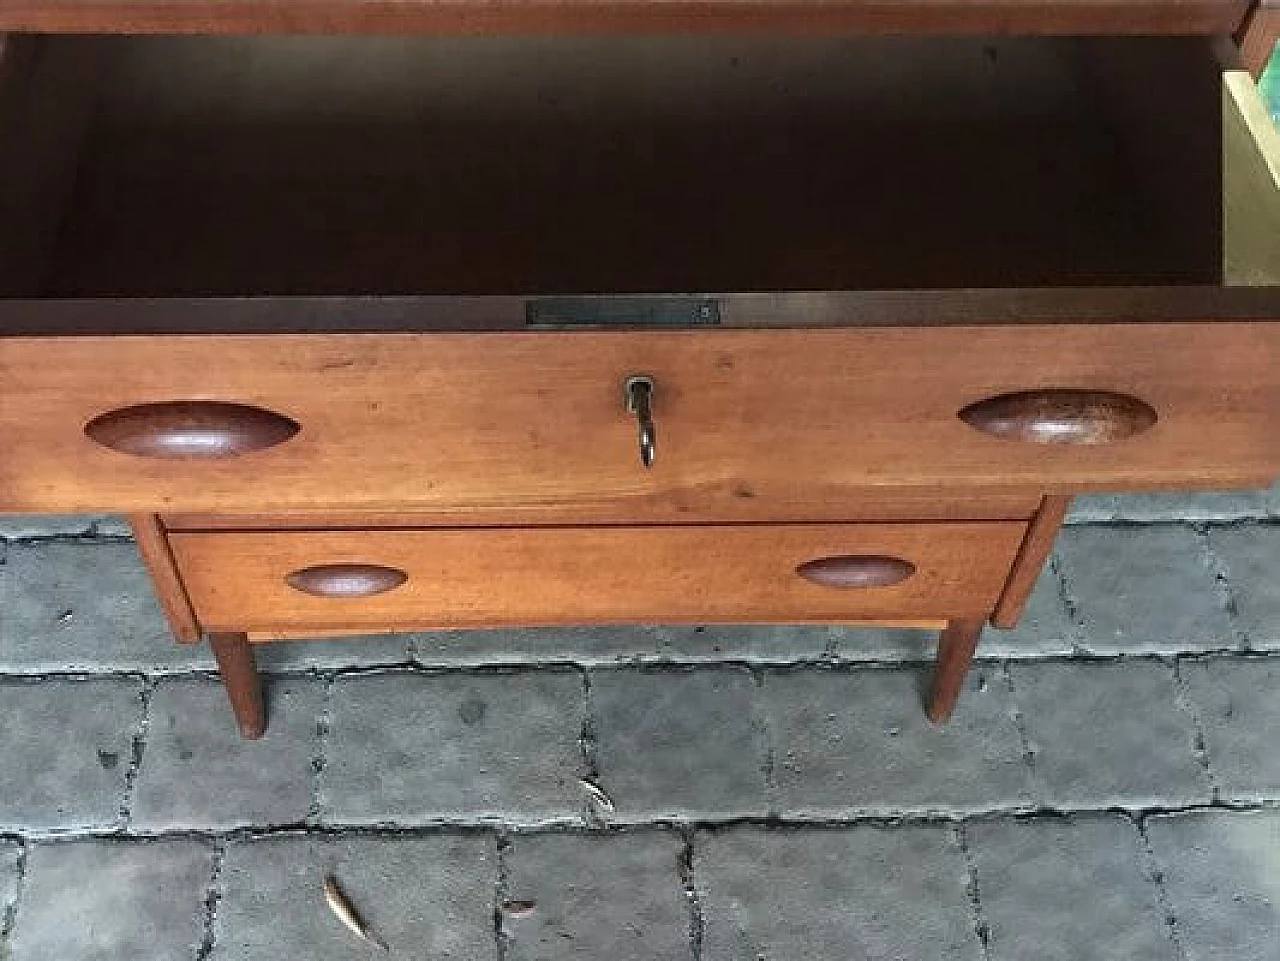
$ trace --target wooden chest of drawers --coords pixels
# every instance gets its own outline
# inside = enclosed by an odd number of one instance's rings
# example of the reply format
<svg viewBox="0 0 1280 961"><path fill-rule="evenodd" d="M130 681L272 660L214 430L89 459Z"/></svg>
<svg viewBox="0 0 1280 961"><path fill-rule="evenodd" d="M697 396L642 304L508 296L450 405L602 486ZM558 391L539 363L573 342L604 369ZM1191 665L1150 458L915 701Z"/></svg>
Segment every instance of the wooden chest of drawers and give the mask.
<svg viewBox="0 0 1280 961"><path fill-rule="evenodd" d="M0 510L128 512L179 640L212 639L246 735L264 730L252 643L380 630L649 621L890 623L942 630L930 716L950 714L984 623L1015 623L1074 492L1265 486L1280 472L1280 141L1226 38L1243 25L1235 3L937 4L662 3L455 5L339 0L252 3L35 1L0 7L0 199Z"/></svg>

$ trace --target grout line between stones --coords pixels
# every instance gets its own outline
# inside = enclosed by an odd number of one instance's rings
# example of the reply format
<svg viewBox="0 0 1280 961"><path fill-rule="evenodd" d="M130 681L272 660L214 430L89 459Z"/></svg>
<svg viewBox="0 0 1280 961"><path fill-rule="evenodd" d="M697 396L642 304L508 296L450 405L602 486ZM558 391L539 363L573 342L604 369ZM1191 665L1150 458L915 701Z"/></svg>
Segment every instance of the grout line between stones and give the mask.
<svg viewBox="0 0 1280 961"><path fill-rule="evenodd" d="M595 726L593 694L590 669L583 667L580 671L582 686L582 717L578 740L582 766L582 777L594 782L599 777L598 756L598 745Z"/></svg>
<svg viewBox="0 0 1280 961"><path fill-rule="evenodd" d="M1213 547L1211 529L1206 526L1199 526L1195 528L1201 552L1201 559L1214 578L1214 590L1220 603L1228 618L1237 648L1247 652L1251 647L1251 641L1246 632L1240 625L1238 597L1230 578L1229 566Z"/></svg>
<svg viewBox="0 0 1280 961"><path fill-rule="evenodd" d="M495 883L493 915L496 961L505 961L508 952L509 936L505 929L505 915L504 906L510 896L510 876L506 858L513 842L510 836L504 831L498 831L495 840Z"/></svg>
<svg viewBox="0 0 1280 961"><path fill-rule="evenodd" d="M154 678L144 678L139 693L139 709L138 718L133 730L129 763L125 776L118 812L118 824L122 829L127 827L132 819L132 808L137 780L144 760L146 741L151 719L151 703L157 684Z"/></svg>
<svg viewBox="0 0 1280 961"><path fill-rule="evenodd" d="M992 961L991 938L991 928L982 904L980 882L976 864L969 847L966 826L962 823L954 826L955 839L964 859L967 875L966 893L969 901L973 917L974 931L980 942L985 961Z"/></svg>
<svg viewBox="0 0 1280 961"><path fill-rule="evenodd" d="M1141 519L1121 517L1069 519L1064 526L1075 528L1104 528L1127 529L1159 527L1194 527L1217 528L1265 527L1280 526L1280 515L1269 513L1248 514L1241 513L1215 517L1203 516L1189 516Z"/></svg>
<svg viewBox="0 0 1280 961"><path fill-rule="evenodd" d="M602 826L585 825L580 817L521 822L480 820L476 821L439 819L420 822L328 822L321 824L298 822L216 828L166 828L142 831L91 827L71 829L6 830L0 837L25 843L36 841L53 843L95 839L147 843L176 839L221 840L251 840L281 835L318 836L367 835L427 836L445 833L563 834L614 833L659 829L722 832L746 826L776 829L845 829L864 826L894 827L951 826L1008 819L1065 818L1087 815L1117 814L1135 818L1211 811L1237 813L1280 810L1280 797L1263 800L1194 802L1185 805L1134 807L1107 805L1064 807L1018 804L956 812L917 810L870 810L840 817L764 817L756 815L715 818L661 818L632 822L611 822Z"/></svg>
<svg viewBox="0 0 1280 961"><path fill-rule="evenodd" d="M327 764L328 745L332 719L332 699L333 677L323 678L320 709L315 726L316 749L311 761L310 798L309 811L307 817L308 823L317 823L322 819L325 808L325 771Z"/></svg>
<svg viewBox="0 0 1280 961"><path fill-rule="evenodd" d="M1085 641L1087 634L1079 601L1075 596L1064 564L1059 553L1056 549L1051 555L1048 565L1050 574L1055 580L1059 602L1064 609L1069 627L1068 641L1072 650L1072 657L1091 656Z"/></svg>
<svg viewBox="0 0 1280 961"><path fill-rule="evenodd" d="M1188 956L1181 939L1180 925L1170 897L1164 883L1164 873L1150 840L1146 824L1149 814L1144 814L1132 819L1138 834L1149 878L1155 887L1157 903L1164 915L1167 935L1173 948L1175 961L1188 961Z"/></svg>
<svg viewBox="0 0 1280 961"><path fill-rule="evenodd" d="M55 545L92 546L98 545L131 544L135 542L130 534L103 531L96 523L76 531L65 531L53 533L37 534L0 535L0 540L11 546L25 548L36 548Z"/></svg>
<svg viewBox="0 0 1280 961"><path fill-rule="evenodd" d="M6 948L16 926L19 907L25 889L29 848L28 841L18 838L15 862L15 881L13 899L4 908L3 915L0 915L0 950Z"/></svg>
<svg viewBox="0 0 1280 961"><path fill-rule="evenodd" d="M1211 796L1215 801L1221 799L1221 789L1212 763L1205 729L1198 706L1192 696L1182 672L1180 659L1174 658L1169 664L1174 686L1176 707L1186 713L1191 721L1194 733L1193 753L1197 762L1203 770L1211 791Z"/></svg>
<svg viewBox="0 0 1280 961"><path fill-rule="evenodd" d="M608 670L660 672L665 670L688 673L713 670L740 669L749 671L764 670L783 672L812 670L844 673L866 671L927 668L934 664L932 658L832 660L807 658L785 661L730 659L719 661L648 661L622 665L580 661L538 661L427 667L402 662L334 668L285 668L260 672L269 679L334 681L339 679L385 675L450 676L480 676L509 675L531 671L568 672ZM1131 661L1231 657L1254 660L1280 659L1280 650L1242 650L1236 647L1204 647L1190 650L1099 653L1085 651L1069 654L1057 653L1019 657L1007 655L977 658L976 665L1088 663L1104 664ZM216 670L183 668L146 670L109 668L104 670L72 669L17 671L0 669L0 680L14 682L128 680L149 682L192 680L221 681Z"/></svg>
<svg viewBox="0 0 1280 961"><path fill-rule="evenodd" d="M600 781L598 741L596 727L591 672L589 668L579 667L582 691L581 721L577 740L580 756L580 768L579 779L608 793ZM588 827L603 828L609 825L609 812L584 791L581 806L580 821Z"/></svg>
<svg viewBox="0 0 1280 961"><path fill-rule="evenodd" d="M760 749L761 756L760 771L764 782L766 806L769 816L778 817L782 808L781 799L776 777L777 749L771 715L765 694L766 674L760 666L751 666L749 670L753 684L751 695L753 703L752 724Z"/></svg>
<svg viewBox="0 0 1280 961"><path fill-rule="evenodd" d="M1036 763L1036 752L1027 725L1018 690L1014 680L1010 662L1007 658L1002 664L1003 674L1010 700L1011 718L1019 738L1023 762L1027 766L1034 797L1044 797L1040 783L1040 776Z"/></svg>
<svg viewBox="0 0 1280 961"><path fill-rule="evenodd" d="M227 851L225 840L214 840L211 857L210 877L203 906L202 938L195 955L195 961L207 961L211 956L216 946L216 937L217 913L223 896L221 884L221 877Z"/></svg>
<svg viewBox="0 0 1280 961"><path fill-rule="evenodd" d="M690 954L692 961L702 961L704 936L706 927L706 921L701 896L696 883L696 830L690 826L684 826L681 831L684 843L678 859L679 877L690 909L689 930Z"/></svg>

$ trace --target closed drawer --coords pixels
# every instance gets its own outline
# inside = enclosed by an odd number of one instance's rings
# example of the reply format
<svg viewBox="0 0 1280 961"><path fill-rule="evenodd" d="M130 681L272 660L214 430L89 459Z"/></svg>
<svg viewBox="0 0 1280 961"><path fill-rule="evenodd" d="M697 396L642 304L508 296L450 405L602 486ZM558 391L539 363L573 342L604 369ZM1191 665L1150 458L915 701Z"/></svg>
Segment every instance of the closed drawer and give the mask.
<svg viewBox="0 0 1280 961"><path fill-rule="evenodd" d="M972 524L735 526L648 528L624 527L586 528L175 534L169 537L178 568L202 628L213 631L372 630L573 623L696 622L807 622L985 616L1001 592L1026 527L1020 523L989 522Z"/></svg>
<svg viewBox="0 0 1280 961"><path fill-rule="evenodd" d="M1280 153L1246 77L1222 69L1207 38L455 41L288 38L12 38L0 56L0 511L408 511L451 513L465 523L818 521L859 519L865 497L993 492L1003 499L1093 489L1262 486L1280 470ZM651 378L657 461L644 468L623 386L634 375Z"/></svg>

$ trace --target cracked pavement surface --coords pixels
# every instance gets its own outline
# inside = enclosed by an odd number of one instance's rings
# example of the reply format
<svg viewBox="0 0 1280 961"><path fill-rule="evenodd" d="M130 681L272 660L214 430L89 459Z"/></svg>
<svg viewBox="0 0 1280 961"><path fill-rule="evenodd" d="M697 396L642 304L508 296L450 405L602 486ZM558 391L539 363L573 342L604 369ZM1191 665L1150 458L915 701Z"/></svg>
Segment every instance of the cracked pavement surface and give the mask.
<svg viewBox="0 0 1280 961"><path fill-rule="evenodd" d="M179 648L170 641L127 533L114 518L0 519L0 533L0 959L344 959L369 955L324 908L319 883L329 872L399 957L503 960L584 958L773 961L857 959L1267 959L1280 957L1280 640L1280 495L1272 493L1081 499L1020 628L987 634L959 709L948 728L931 729L918 707L931 635L832 628L657 627L421 634L272 646L263 653L272 725L262 742L240 741L206 648ZM605 789L615 808L607 812L581 784L584 777Z"/></svg>

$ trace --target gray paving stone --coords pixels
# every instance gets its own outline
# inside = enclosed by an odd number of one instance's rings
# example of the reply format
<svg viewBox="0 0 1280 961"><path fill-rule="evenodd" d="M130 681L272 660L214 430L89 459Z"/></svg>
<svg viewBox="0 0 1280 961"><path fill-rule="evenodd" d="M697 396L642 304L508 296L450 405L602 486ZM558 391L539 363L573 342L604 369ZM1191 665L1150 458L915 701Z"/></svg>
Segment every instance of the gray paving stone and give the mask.
<svg viewBox="0 0 1280 961"><path fill-rule="evenodd" d="M822 657L832 645L833 629L822 627L762 626L621 625L486 631L451 631L416 635L413 640L414 661L426 667L473 666L487 664L527 664L572 663L594 666L640 663L697 663L731 661L782 662Z"/></svg>
<svg viewBox="0 0 1280 961"><path fill-rule="evenodd" d="M212 961L277 961L282 958L324 961L379 957L382 953L356 940L325 907L321 893L324 875L332 874L363 920L389 944L391 957L442 959L453 961L494 961L497 955L493 916L497 874L493 838L477 834L348 834L340 836L279 835L253 840L236 840L229 843L219 882L221 900L215 916Z"/></svg>
<svg viewBox="0 0 1280 961"><path fill-rule="evenodd" d="M1211 811L1155 817L1148 821L1147 830L1176 922L1176 932L1187 961L1275 961L1280 944L1280 891L1277 868L1280 858L1280 810L1249 812Z"/></svg>
<svg viewBox="0 0 1280 961"><path fill-rule="evenodd" d="M137 961L191 961L203 938L205 901L212 870L212 849L204 842L190 839L136 840L98 839L33 845L29 853L22 900L12 938L13 961Z"/></svg>
<svg viewBox="0 0 1280 961"><path fill-rule="evenodd" d="M258 667L262 671L330 670L357 667L372 667L406 665L411 661L409 648L414 636L405 634L382 634L378 635L354 635L350 637L276 642L256 645L255 650Z"/></svg>
<svg viewBox="0 0 1280 961"><path fill-rule="evenodd" d="M126 520L115 515L8 515L0 514L0 537L17 539L24 538L80 536L130 536L131 532Z"/></svg>
<svg viewBox="0 0 1280 961"><path fill-rule="evenodd" d="M1072 626L1052 577L1046 575L1034 590L1022 619L1016 628L1008 630L987 627L983 634L978 656L989 658L1022 658L1069 654L1074 650ZM935 630L868 628L853 626L829 627L831 638L826 652L817 652L810 658L844 664L901 662L928 663L935 659L939 631ZM774 657L772 663L797 660Z"/></svg>
<svg viewBox="0 0 1280 961"><path fill-rule="evenodd" d="M174 641L156 603L151 583L132 544L126 543L53 543L12 546L8 552L0 585L0 671L108 670L210 669L215 665L207 645L179 645Z"/></svg>
<svg viewBox="0 0 1280 961"><path fill-rule="evenodd" d="M244 740L239 734L222 685L216 681L176 679L159 683L152 697L146 744L131 803L131 822L136 829L157 830L189 828L222 829L243 825L268 825L300 822L308 815L312 792L313 766L318 750L317 726L323 711L325 681L281 678L268 685L269 725L267 736L257 741Z"/></svg>
<svg viewBox="0 0 1280 961"><path fill-rule="evenodd" d="M619 821L642 821L665 817L723 817L765 813L767 806L764 771L768 747L755 695L755 681L746 669L714 668L689 670L602 669L591 673L591 722L599 780L617 807L613 818Z"/></svg>
<svg viewBox="0 0 1280 961"><path fill-rule="evenodd" d="M1065 530L1058 545L1068 593L1076 601L1082 621L1082 645L1096 653L1171 652L1212 650L1234 646L1233 629L1217 590L1208 555L1199 535L1191 528L1176 524L1150 527L1078 527Z"/></svg>
<svg viewBox="0 0 1280 961"><path fill-rule="evenodd" d="M1221 797L1225 800L1247 800L1280 799L1280 753L1277 749L1275 734L1280 729L1280 658L1230 658L1216 657L1202 662L1184 662L1181 666L1182 675L1204 731L1209 760Z"/></svg>
<svg viewBox="0 0 1280 961"><path fill-rule="evenodd" d="M4 720L0 728L0 756L4 759L0 796L0 829L56 829L111 826L116 820L123 797L132 751L132 738L140 718L142 684L138 681L118 679L34 681L36 680L0 680L0 697Z"/></svg>
<svg viewBox="0 0 1280 961"><path fill-rule="evenodd" d="M986 627L978 650L981 657L1024 658L1071 654L1077 647L1077 635L1062 598L1056 565L1059 563L1055 556L1045 568L1032 593L1018 625L1014 628L1006 630Z"/></svg>
<svg viewBox="0 0 1280 961"><path fill-rule="evenodd" d="M677 662L710 663L729 661L776 663L818 659L833 651L838 629L824 626L788 625L710 625L669 631L663 638L659 648L660 655Z"/></svg>
<svg viewBox="0 0 1280 961"><path fill-rule="evenodd" d="M671 831L646 830L624 834L516 835L504 855L507 872L506 896L508 908L501 915L508 961L560 961L571 958L619 961L692 959L691 912L679 872L683 840Z"/></svg>
<svg viewBox="0 0 1280 961"><path fill-rule="evenodd" d="M1075 662L1011 665L1010 672L1034 759L1035 779L1045 801L1058 806L1102 807L1180 805L1206 801L1211 797L1207 776L1195 753L1195 727L1190 713L1179 705L1172 669L1158 661L1142 659L1112 662Z"/></svg>
<svg viewBox="0 0 1280 961"><path fill-rule="evenodd" d="M955 812L1025 805L1032 800L1031 781L1005 678L999 666L977 665L957 711L947 726L933 727L921 708L921 688L926 679L922 671L879 669L835 671L814 668L765 674L763 696L773 748L777 806L785 816L826 817L932 811Z"/></svg>
<svg viewBox="0 0 1280 961"><path fill-rule="evenodd" d="M1268 492L1256 490L1213 492L1181 492L1146 494L1099 495L1077 497L1073 502L1066 523L1129 521L1141 522L1234 520L1264 517L1268 512Z"/></svg>
<svg viewBox="0 0 1280 961"><path fill-rule="evenodd" d="M641 660L650 661L663 659L662 649L670 637L686 628L655 626L586 626L483 631L477 630L433 632L416 635L413 640L413 656L415 661L426 667L472 666L490 664L543 664L552 663L609 664Z"/></svg>
<svg viewBox="0 0 1280 961"><path fill-rule="evenodd" d="M830 637L824 659L842 663L890 662L899 661L924 663L932 660L936 651L937 631L924 630L864 627L837 625L826 629Z"/></svg>
<svg viewBox="0 0 1280 961"><path fill-rule="evenodd" d="M1110 957L1130 961L1165 961L1174 956L1154 882L1145 867L1140 835L1130 820L1110 815L1097 817L1013 819L974 823L966 828L983 912L990 929L990 958L994 961L1093 961Z"/></svg>
<svg viewBox="0 0 1280 961"><path fill-rule="evenodd" d="M966 890L968 876L962 853L950 829L931 826L880 827L865 825L847 829L773 830L747 827L697 836L694 875L705 919L702 956L705 961L851 961L977 961L983 956Z"/></svg>
<svg viewBox="0 0 1280 961"><path fill-rule="evenodd" d="M1280 526L1245 525L1240 527L1210 529L1209 537L1212 550L1224 566L1236 608L1238 625L1244 633L1250 646L1257 649L1280 650L1280 553Z"/></svg>
<svg viewBox="0 0 1280 961"><path fill-rule="evenodd" d="M583 810L583 796L577 781L581 768L580 738L584 694L580 676L572 672L540 671L502 674L386 675L338 678L331 688L327 760L322 777L322 803L328 817L339 822L402 823L488 819L525 823L578 816Z"/></svg>

